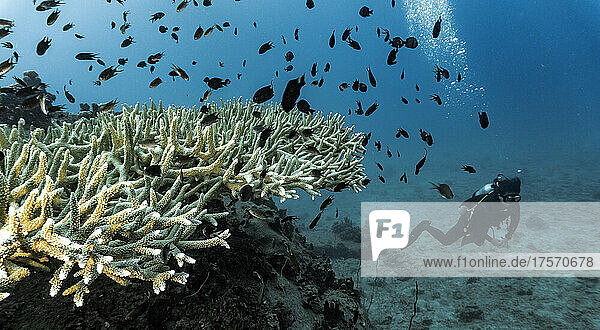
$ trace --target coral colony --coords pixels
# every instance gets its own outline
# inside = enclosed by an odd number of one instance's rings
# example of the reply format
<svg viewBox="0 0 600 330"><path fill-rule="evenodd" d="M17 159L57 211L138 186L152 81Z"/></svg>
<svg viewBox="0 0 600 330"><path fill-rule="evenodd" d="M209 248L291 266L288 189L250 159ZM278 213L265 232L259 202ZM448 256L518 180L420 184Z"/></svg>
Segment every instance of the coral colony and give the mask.
<svg viewBox="0 0 600 330"><path fill-rule="evenodd" d="M174 257L180 267L196 260L185 254L187 250L220 246L229 248L226 240L230 235L227 229L218 231L211 237L195 240L190 238L199 226L216 226L228 213L207 213L207 201L229 195L235 198L242 187L259 197L299 198L295 189L301 189L313 196L320 195L319 190L343 187L359 191L364 186L362 133L353 133L353 127L344 127L343 116L337 115L305 116L297 112L283 112L280 105L260 106L238 100L208 106L209 112L159 104L124 106L121 113L107 112L99 114L97 118L82 118L72 124L55 125L46 130L32 128L27 130L22 119L16 127L0 126L0 300L6 298L11 288L28 275L32 269L49 269L51 259L62 262L50 279L50 296L73 294L75 304L80 307L93 282L102 274L122 285L127 285L131 278L151 282L157 294L165 289L167 280L185 284L188 274L170 268L165 262ZM270 134L263 134L257 127L268 129Z"/></svg>

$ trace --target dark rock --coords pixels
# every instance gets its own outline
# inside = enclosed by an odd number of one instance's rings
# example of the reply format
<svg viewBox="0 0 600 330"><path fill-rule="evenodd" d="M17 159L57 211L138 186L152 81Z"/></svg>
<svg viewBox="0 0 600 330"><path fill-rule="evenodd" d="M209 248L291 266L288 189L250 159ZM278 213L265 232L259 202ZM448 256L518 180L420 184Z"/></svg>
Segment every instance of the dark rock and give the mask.
<svg viewBox="0 0 600 330"><path fill-rule="evenodd" d="M463 307L456 311L457 316L459 320L460 321L464 323L469 323L474 321L475 320L483 320L484 318L484 313L478 306L474 305L468 305Z"/></svg>

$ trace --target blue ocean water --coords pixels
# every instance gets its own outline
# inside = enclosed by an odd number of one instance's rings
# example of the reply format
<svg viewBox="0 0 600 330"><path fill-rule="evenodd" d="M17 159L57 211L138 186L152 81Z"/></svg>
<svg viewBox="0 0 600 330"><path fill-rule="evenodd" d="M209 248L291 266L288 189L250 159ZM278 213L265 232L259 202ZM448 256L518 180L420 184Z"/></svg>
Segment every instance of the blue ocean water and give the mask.
<svg viewBox="0 0 600 330"><path fill-rule="evenodd" d="M5 39L12 42L21 57L17 69L35 69L52 90L59 90L62 94L55 103L65 103L70 111L78 112L78 102L102 102L114 99L130 104L152 100L187 106L197 104L207 88L202 80L206 75L232 79L231 85L212 94L213 101L235 97L251 98L254 92L274 79L275 101L279 102L287 81L306 73L308 82L324 77L323 87L305 86L301 95L314 109L345 114L347 123L355 126L357 131L374 132L364 163L373 182L366 193L348 196L348 202L406 199L438 200L439 196L429 190L428 181L452 183L458 197L466 196L500 172L513 176L519 168L527 179L524 185L525 197L555 200L592 200L598 183L598 148L600 115L597 110L600 97L598 54L600 50L600 33L595 20L600 11L600 5L593 1L566 3L557 1L504 2L486 1L474 2L424 1L399 1L393 9L389 1L318 2L312 10L307 9L303 1L216 1L209 7L190 5L178 14L175 9L178 4L165 1L126 2L122 5L100 1L71 1L62 6L58 21L52 26L45 25L48 12L37 12L30 1L0 1L1 16L15 20L14 33ZM107 66L116 65L118 58L129 58L121 74L97 87L93 85L103 67L95 64L92 72L88 72L89 61L76 61L73 55L84 51L98 53ZM391 47L375 34L378 27L389 30L391 38L415 36L420 43L416 49L400 48L395 66L385 62ZM367 67L371 67L378 84L364 93L338 89L339 84L357 79L368 84ZM432 132L434 144L429 150L426 165L419 176L412 175L427 146L418 137L419 128ZM193 41L193 33L199 25L205 28L230 21L231 27ZM135 67L137 63L158 52L166 53L153 72ZM356 100L361 101L364 110L376 101L380 108L369 117L348 114L348 109L357 109ZM172 63L189 72L190 81L172 80L167 75ZM352 28L351 38L359 42L362 50L354 50L340 40L345 28ZM35 46L45 36L52 38L52 45L44 56L35 55ZM437 64L450 70L450 78L437 83L432 69ZM170 37L171 29L163 35L157 30L160 25L180 27L178 44ZM73 85L68 88L78 101L71 106L60 91L70 79ZM478 111L487 111L491 126L484 130L478 126ZM440 15L443 29L438 39L430 37L434 22ZM123 11L129 11L128 20L131 26L124 35L119 31ZM284 53L294 52L293 70L285 73ZM258 54L259 46L268 41L274 42L274 48L263 55ZM460 170L460 164L471 164L479 171L471 176ZM370 17L359 17L358 10L366 4L374 11ZM409 140L393 137L400 126L410 133ZM149 17L158 10L167 13L161 20L151 23ZM148 88L149 82L159 75L164 83L154 89ZM440 107L428 98L433 93L440 94L444 103ZM126 48L120 47L121 41L131 35L136 43ZM412 185L423 189L422 196L407 193ZM335 29L336 45L332 50L327 41ZM399 184L399 175L407 173L410 185ZM376 152L372 143L378 139L383 143L382 152ZM315 61L319 70L314 79L308 72ZM561 194L540 195L540 189L550 189ZM63 33L61 26L73 22L73 29ZM384 165L383 174L376 168L375 161ZM12 50L0 49L4 57L10 56ZM323 73L323 67L329 61L331 72ZM385 155L387 146L394 155L390 160ZM376 178L380 174L387 180L385 186ZM299 41L293 40L296 27L299 31ZM85 35L84 39L74 39L74 33ZM116 22L116 29L110 29L110 21ZM406 106L401 101L401 96L410 101ZM459 72L463 81L455 81Z"/></svg>
<svg viewBox="0 0 600 330"><path fill-rule="evenodd" d="M364 163L372 182L362 193L346 192L337 195L333 207L326 211L330 219L336 207L355 222L360 221L360 201L443 201L428 181L450 184L457 199L465 199L499 173L521 178L524 201L600 201L600 129L600 61L600 31L598 24L600 5L597 1L496 1L398 0L394 9L388 1L316 1L315 9L307 9L304 1L252 1L214 0L210 7L188 5L182 12L176 13L177 2L163 0L127 1L122 5L99 0L66 1L54 26L45 25L49 11L37 12L31 1L0 0L0 18L15 20L14 32L2 40L13 42L20 59L14 73L35 69L51 91L61 91L55 104L66 104L69 111L78 112L78 103L105 102L116 98L127 105L161 99L163 103L191 106L198 103L207 88L203 77L231 78L231 85L212 93L210 101L241 97L246 100L274 78L275 102L280 102L287 81L305 74L308 82L324 77L323 87L305 85L300 96L318 111L344 113L348 125L354 125L357 132L373 132ZM123 72L100 86L93 85L103 67L73 58L78 52L95 52L108 66L116 65L119 58L129 58ZM377 36L377 28L390 30L390 37L416 37L419 42L417 49L400 48L395 66L385 64L391 47ZM314 202L304 193L298 201L286 201L281 206L309 221L317 212L322 198ZM204 28L227 21L232 26L193 41L193 33L199 25ZM137 63L156 53L165 52L154 73L135 67ZM367 93L337 89L341 82L351 83L356 79L368 84ZM380 108L369 117L355 115L356 100L361 101L364 110L376 101ZM167 77L172 63L183 68L191 76L189 81ZM358 52L340 40L345 28L352 28L351 37L362 45ZM35 55L36 44L45 36L52 39L52 45L44 56ZM450 78L435 82L434 64L449 69ZM432 133L435 143L429 148L419 137L419 128ZM486 111L490 119L490 127L482 130L476 113ZM425 147L428 151L427 161L418 177L414 175L415 164L423 157ZM430 33L437 18L442 17L441 37L433 39ZM74 105L67 102L61 89L72 80L68 88L78 101ZM130 28L121 35L122 12L129 11ZM368 83L367 66L374 72L378 87L372 88ZM372 16L364 18L357 13L364 4L374 11ZM257 49L269 40L275 47L261 56ZM395 138L396 130L402 127L410 133L410 139ZM159 10L167 14L160 20L151 24L150 16ZM462 163L476 167L476 175L460 171ZM147 85L159 75L164 83L152 90ZM136 42L125 49L119 45L130 34ZM170 37L173 26L180 27L178 43ZM443 106L428 100L433 93L441 95ZM0 60L10 57L13 50L0 48ZM327 41L335 29L336 47L330 48ZM61 26L73 21L75 28L63 33ZM314 79L309 72L315 61L319 71ZM290 50L296 55L288 64L283 57ZM380 139L383 149L379 153L372 143ZM159 25L170 27L168 33L160 34ZM290 63L295 67L290 73L282 70ZM323 73L325 63L331 63L331 71ZM398 181L406 171L408 184ZM299 28L299 41L294 40L294 29ZM378 175L385 177L386 184L379 182ZM111 20L116 22L116 29L110 29ZM86 36L76 40L74 33ZM388 147L393 158L385 156ZM459 72L464 80L456 82Z"/></svg>

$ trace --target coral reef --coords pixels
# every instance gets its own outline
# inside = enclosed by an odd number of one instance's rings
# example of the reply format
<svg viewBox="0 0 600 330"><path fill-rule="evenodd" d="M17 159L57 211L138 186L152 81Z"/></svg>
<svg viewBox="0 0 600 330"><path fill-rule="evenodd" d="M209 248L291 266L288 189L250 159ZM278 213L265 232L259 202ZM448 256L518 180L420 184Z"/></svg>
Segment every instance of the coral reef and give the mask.
<svg viewBox="0 0 600 330"><path fill-rule="evenodd" d="M30 274L30 269L46 269L49 258L62 262L52 277L50 295L57 295L76 264L80 269L72 276L83 278L63 291L63 295L73 294L76 305L81 306L91 284L102 274L124 286L132 279L151 281L155 292L163 291L168 280L185 284L188 274L174 271L167 263L172 257L181 265L196 262L185 251L216 246L227 247L228 229L216 231L217 221L227 216L227 212L208 213L206 205L210 199L222 199L222 194L238 196L242 187L248 187L259 197L297 198L296 189L302 189L314 196L322 189L350 188L357 191L364 187L362 134L351 134L353 129L344 127L343 117L336 115L314 117L280 111L279 105L260 109L260 119L253 104L236 101L210 105L212 113L179 107L146 106L124 107L121 113L100 113L97 118L83 118L72 124L32 130L28 137L22 119L15 128L0 127L0 227L0 293ZM201 228L212 237L194 241L191 236ZM265 128L261 131L254 130L259 125ZM5 291L0 299L9 296ZM262 134L266 128L271 134Z"/></svg>

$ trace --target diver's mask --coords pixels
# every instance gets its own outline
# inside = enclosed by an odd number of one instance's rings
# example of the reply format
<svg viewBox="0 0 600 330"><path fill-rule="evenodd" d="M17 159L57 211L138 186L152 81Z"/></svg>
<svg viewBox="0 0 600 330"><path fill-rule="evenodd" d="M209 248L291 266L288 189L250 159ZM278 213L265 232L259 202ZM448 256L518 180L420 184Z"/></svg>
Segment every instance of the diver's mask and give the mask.
<svg viewBox="0 0 600 330"><path fill-rule="evenodd" d="M498 193L503 202L518 202L521 200L520 191L521 180L517 177L509 179L500 173L494 180L492 186Z"/></svg>

